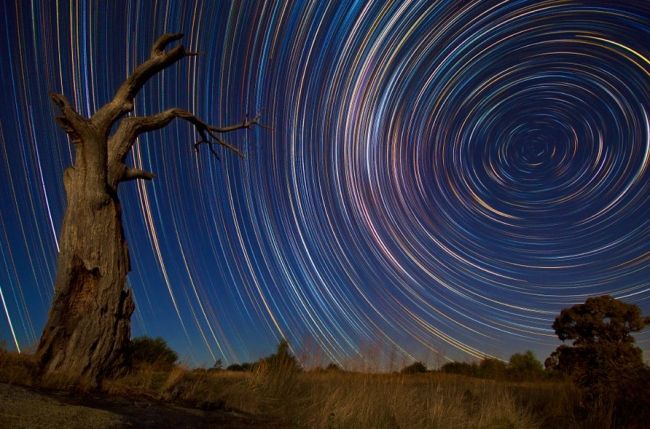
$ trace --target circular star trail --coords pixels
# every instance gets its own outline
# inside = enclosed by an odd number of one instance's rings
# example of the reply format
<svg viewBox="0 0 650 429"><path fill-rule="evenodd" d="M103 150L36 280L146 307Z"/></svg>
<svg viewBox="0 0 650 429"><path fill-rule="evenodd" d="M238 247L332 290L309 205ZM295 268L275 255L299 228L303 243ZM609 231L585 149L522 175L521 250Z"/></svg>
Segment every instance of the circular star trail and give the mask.
<svg viewBox="0 0 650 429"><path fill-rule="evenodd" d="M278 338L287 337L295 349L341 363L375 359L395 352L416 359L500 357L531 348L542 358L557 345L550 324L561 308L607 293L650 310L650 170L650 4L642 1L548 1L334 2L83 2L3 2L0 74L3 106L0 116L0 174L2 338L15 348L28 349L39 337L52 296L58 234L65 207L61 173L72 162L70 145L54 122L47 91L64 92L85 116L97 110L148 52L154 40L163 32L185 32L185 46L202 53L154 77L137 98L136 114L151 114L173 106L187 108L213 124L229 124L259 112L266 127L227 136L248 155L243 162L224 152L220 160L192 148L193 130L182 123L141 137L129 161L158 174L152 183L124 184L120 190L132 262L129 281L136 298L134 334L162 335L193 363L249 361L271 351ZM648 334L639 335L641 348L648 350Z"/></svg>

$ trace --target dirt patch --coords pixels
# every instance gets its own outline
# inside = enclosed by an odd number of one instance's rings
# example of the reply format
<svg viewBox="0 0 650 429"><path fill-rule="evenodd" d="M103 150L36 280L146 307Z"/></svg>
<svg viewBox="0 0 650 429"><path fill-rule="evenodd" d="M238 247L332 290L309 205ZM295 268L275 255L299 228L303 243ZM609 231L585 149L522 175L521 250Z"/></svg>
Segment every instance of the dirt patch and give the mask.
<svg viewBox="0 0 650 429"><path fill-rule="evenodd" d="M202 410L173 405L145 397L131 398L93 394L77 395L66 392L52 392L5 384L0 384L0 427L23 428L118 428L223 428L227 429L242 428L279 428L276 422L256 416L230 410Z"/></svg>

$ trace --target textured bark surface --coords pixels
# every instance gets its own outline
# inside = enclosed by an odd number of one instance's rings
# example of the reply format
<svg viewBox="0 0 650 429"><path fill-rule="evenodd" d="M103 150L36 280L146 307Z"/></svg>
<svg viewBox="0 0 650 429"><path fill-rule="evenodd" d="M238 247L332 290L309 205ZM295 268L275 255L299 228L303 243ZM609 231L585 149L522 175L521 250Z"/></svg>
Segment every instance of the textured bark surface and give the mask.
<svg viewBox="0 0 650 429"><path fill-rule="evenodd" d="M88 380L92 383L105 376L115 374L123 367L124 351L130 339L130 317L134 309L130 291L125 286L129 265L129 257L121 223L120 205L116 195L105 195L105 199L88 198L88 192L95 198L97 193L89 192L86 172L71 168L66 171L67 208L64 219L55 285L55 297L38 351L38 356L45 374L59 374L67 378Z"/></svg>
<svg viewBox="0 0 650 429"><path fill-rule="evenodd" d="M222 139L221 134L257 125L257 118L245 120L239 124L223 127L217 127L210 125L186 110L174 108L149 116L127 116L133 109L133 101L139 90L152 76L183 58L196 55L180 45L166 51L166 45L182 38L183 34L165 34L155 42L149 58L136 69L118 89L113 99L89 118L79 115L62 94L49 94L62 113L56 119L75 147L75 163L63 173L67 199L58 258L54 300L37 351L37 356L43 376L87 383L96 384L104 377L118 374L124 367L124 351L130 339L130 317L134 309L130 290L126 288L126 280L130 267L128 251L121 222L121 209L116 190L121 182L140 179L150 180L154 177L153 173L127 166L125 160L139 135L164 127L176 118L186 121L194 127L201 138L194 145L195 149L204 144L216 155L215 144L243 156L239 150ZM113 125L117 125L113 134L109 135Z"/></svg>

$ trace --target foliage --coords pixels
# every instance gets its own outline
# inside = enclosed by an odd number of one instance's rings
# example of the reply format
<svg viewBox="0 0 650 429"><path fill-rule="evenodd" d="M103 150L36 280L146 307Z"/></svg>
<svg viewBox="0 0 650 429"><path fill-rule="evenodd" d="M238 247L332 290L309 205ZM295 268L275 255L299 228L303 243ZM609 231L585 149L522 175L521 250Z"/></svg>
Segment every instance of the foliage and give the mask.
<svg viewBox="0 0 650 429"><path fill-rule="evenodd" d="M271 355L264 357L253 363L246 362L239 364L237 363L229 365L225 370L237 372L249 372L262 370L266 372L271 371L300 371L302 369L295 356L290 352L288 342L284 339L279 342L275 353Z"/></svg>
<svg viewBox="0 0 650 429"><path fill-rule="evenodd" d="M400 372L400 373L405 374L412 374L425 373L427 372L427 368L425 364L419 361L417 361L403 368Z"/></svg>
<svg viewBox="0 0 650 429"><path fill-rule="evenodd" d="M208 371L213 372L218 371L222 371L223 369L223 364L221 359L216 359L216 360L212 367L208 369Z"/></svg>
<svg viewBox="0 0 650 429"><path fill-rule="evenodd" d="M275 354L262 358L258 363L258 365L262 366L267 370L272 371L276 370L287 371L298 371L302 369L295 356L290 352L288 343L286 340L282 339L278 344Z"/></svg>
<svg viewBox="0 0 650 429"><path fill-rule="evenodd" d="M170 369L178 359L177 353L168 346L165 340L159 337L153 338L145 336L132 339L127 350L127 355L132 367L144 364L149 364L162 369Z"/></svg>
<svg viewBox="0 0 650 429"><path fill-rule="evenodd" d="M342 371L342 368L338 365L334 363L330 363L325 369L327 371Z"/></svg>
<svg viewBox="0 0 650 429"><path fill-rule="evenodd" d="M518 380L534 380L542 378L544 376L544 372L542 364L535 356L533 352L529 350L524 353L515 353L510 358L507 369L509 379Z"/></svg>
<svg viewBox="0 0 650 429"><path fill-rule="evenodd" d="M257 363L256 363L245 362L240 364L236 363L230 365L225 369L229 371L240 372L249 372L255 370L257 366Z"/></svg>
<svg viewBox="0 0 650 429"><path fill-rule="evenodd" d="M641 330L650 322L650 318L643 318L638 306L619 301L608 295L587 299L585 304L579 304L563 310L555 320L553 327L560 340L573 340L573 346L614 343L621 343L630 344L636 342L630 334Z"/></svg>
<svg viewBox="0 0 650 429"><path fill-rule="evenodd" d="M235 363L236 364L232 364L227 367L226 370L230 371L239 372L243 371L243 368L241 364Z"/></svg>
<svg viewBox="0 0 650 429"><path fill-rule="evenodd" d="M650 318L643 318L638 306L624 303L606 295L587 299L584 304L579 304L563 310L555 320L553 327L561 341L572 341L571 346L560 345L545 362L546 368L568 375L576 384L580 390L586 414L597 420L598 424L615 427L626 427L635 425L634 421L639 418L650 419L650 401L643 392L649 380L648 369L643 363L641 350L635 346L635 340L631 333L640 331L650 322ZM639 410L648 410L639 414Z"/></svg>
<svg viewBox="0 0 650 429"><path fill-rule="evenodd" d="M482 378L499 379L504 379L506 375L507 367L506 363L500 360L492 358L485 358L480 361L478 369L478 376Z"/></svg>
<svg viewBox="0 0 650 429"><path fill-rule="evenodd" d="M507 365L503 361L492 358L483 358L478 364L474 363L452 362L444 364L441 368L442 372L458 374L474 377L493 379L502 379L506 378L507 372Z"/></svg>
<svg viewBox="0 0 650 429"><path fill-rule="evenodd" d="M602 377L608 374L632 370L643 366L641 350L634 345L635 340L631 333L641 331L649 320L642 317L639 306L623 303L607 295L589 299L583 304L579 304L563 310L555 320L553 327L561 341L572 340L572 346L560 345L545 362L547 367L573 376L580 386L593 387L602 382Z"/></svg>
<svg viewBox="0 0 650 429"><path fill-rule="evenodd" d="M525 381L534 381L543 378L545 375L542 364L534 355L532 351L527 351L524 353L516 353L511 356L510 360L507 364L500 360L492 358L485 358L478 363L450 362L443 365L440 369L441 372L464 375L472 377L502 380Z"/></svg>
<svg viewBox="0 0 650 429"><path fill-rule="evenodd" d="M448 362L443 365L440 369L440 371L447 373L464 375L469 376L478 376L478 367L475 363L457 362Z"/></svg>

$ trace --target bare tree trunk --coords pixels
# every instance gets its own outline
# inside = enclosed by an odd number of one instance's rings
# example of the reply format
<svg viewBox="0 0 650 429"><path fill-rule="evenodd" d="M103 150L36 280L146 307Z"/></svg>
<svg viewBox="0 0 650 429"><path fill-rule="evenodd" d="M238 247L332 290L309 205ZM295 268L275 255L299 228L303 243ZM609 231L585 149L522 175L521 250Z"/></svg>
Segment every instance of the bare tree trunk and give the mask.
<svg viewBox="0 0 650 429"><path fill-rule="evenodd" d="M90 192L89 177L85 172L70 167L65 174L65 184L68 204L64 219L55 285L56 294L38 350L38 356L46 375L54 375L75 381L84 380L93 384L105 376L116 374L123 367L124 351L130 339L130 317L134 308L129 288L125 288L126 277L130 267L128 252L121 224L120 204L115 193L105 195L104 199L97 200L97 193Z"/></svg>
<svg viewBox="0 0 650 429"><path fill-rule="evenodd" d="M62 115L55 119L69 136L76 149L74 166L64 172L64 182L67 198L67 206L64 218L58 258L54 300L36 354L44 378L89 383L94 386L104 377L117 374L124 369L124 351L130 340L130 317L134 309L130 290L126 288L126 280L130 267L127 245L123 233L120 204L116 194L120 182L141 179L150 180L154 177L152 173L126 166L125 160L138 136L143 133L162 128L177 117L193 125L200 137L194 149L205 143L216 156L214 145L222 146L242 156L238 149L221 139L220 134L250 127L257 124L257 117L232 126L218 127L210 125L186 110L174 108L149 116L126 116L132 111L134 97L147 80L157 73L181 59L196 54L186 51L181 44L165 52L167 44L182 38L182 34L165 34L155 42L149 59L137 67L117 91L113 99L89 118L80 116L62 94L50 94ZM114 133L109 135L112 127L119 121Z"/></svg>

